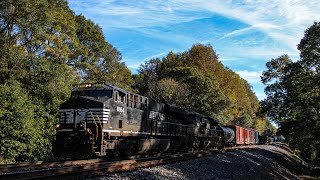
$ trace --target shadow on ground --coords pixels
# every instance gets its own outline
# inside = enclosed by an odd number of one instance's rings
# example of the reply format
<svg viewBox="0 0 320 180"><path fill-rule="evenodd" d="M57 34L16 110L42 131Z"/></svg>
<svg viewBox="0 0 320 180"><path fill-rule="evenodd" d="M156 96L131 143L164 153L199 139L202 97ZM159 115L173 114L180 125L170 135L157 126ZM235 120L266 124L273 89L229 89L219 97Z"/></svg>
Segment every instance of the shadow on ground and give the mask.
<svg viewBox="0 0 320 180"><path fill-rule="evenodd" d="M229 152L199 159L153 167L147 168L143 168L133 171L115 174L104 177L100 177L99 179L193 179L255 179L253 180L262 179L302 179L307 172L307 170L301 166L301 163L289 152L283 147L268 145L262 145L256 148L245 149Z"/></svg>

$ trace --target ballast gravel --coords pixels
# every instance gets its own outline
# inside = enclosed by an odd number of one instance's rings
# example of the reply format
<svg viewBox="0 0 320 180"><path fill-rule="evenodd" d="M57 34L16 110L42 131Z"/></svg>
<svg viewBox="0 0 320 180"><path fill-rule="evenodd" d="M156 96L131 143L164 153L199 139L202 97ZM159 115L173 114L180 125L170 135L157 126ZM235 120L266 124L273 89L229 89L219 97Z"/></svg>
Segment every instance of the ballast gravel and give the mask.
<svg viewBox="0 0 320 180"><path fill-rule="evenodd" d="M135 180L146 179L150 180L157 179L174 179L183 180L206 179L219 179L223 180L228 179L293 179L300 179L298 175L302 173L295 159L290 152L285 149L275 145L262 145L251 148L246 148L235 151L223 153L207 157L181 162L145 168L140 168L133 171L111 174L107 174L103 176L91 178L96 180L113 179L121 179Z"/></svg>

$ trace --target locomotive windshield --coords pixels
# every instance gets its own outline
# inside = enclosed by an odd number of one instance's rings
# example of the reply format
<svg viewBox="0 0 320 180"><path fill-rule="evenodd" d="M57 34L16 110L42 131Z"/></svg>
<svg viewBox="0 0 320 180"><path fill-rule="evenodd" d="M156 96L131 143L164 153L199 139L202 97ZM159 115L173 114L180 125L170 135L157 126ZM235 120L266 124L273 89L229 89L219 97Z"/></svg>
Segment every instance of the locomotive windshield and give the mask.
<svg viewBox="0 0 320 180"><path fill-rule="evenodd" d="M110 90L80 90L72 92L72 97L78 96L82 96L97 97L105 97L112 98L112 92L114 91Z"/></svg>

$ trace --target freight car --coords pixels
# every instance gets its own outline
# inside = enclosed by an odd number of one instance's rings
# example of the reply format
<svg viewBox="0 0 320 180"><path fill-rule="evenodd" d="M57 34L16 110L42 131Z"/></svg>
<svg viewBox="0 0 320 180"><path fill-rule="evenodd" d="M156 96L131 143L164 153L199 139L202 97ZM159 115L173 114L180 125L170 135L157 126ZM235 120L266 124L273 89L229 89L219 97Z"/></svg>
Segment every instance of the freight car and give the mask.
<svg viewBox="0 0 320 180"><path fill-rule="evenodd" d="M254 143L252 134L250 134L252 130L248 130L242 134L238 142L237 131L230 127L224 127L218 126L218 122L212 118L204 116L198 113L184 110L175 106L156 102L149 98L130 92L109 84L83 84L73 90L70 99L60 105L59 115L59 124L53 145L53 151L56 156L65 157L79 157L115 155L123 154L155 152L174 151L183 151L205 149L220 149L224 146L229 145L248 144ZM248 137L244 134L248 133Z"/></svg>

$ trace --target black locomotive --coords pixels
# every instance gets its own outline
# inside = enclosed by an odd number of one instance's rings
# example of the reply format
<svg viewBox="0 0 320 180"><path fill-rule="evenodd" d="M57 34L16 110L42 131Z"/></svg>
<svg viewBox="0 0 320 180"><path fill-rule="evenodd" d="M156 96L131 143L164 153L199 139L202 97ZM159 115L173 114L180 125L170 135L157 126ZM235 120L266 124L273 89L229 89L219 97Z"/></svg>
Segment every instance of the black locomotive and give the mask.
<svg viewBox="0 0 320 180"><path fill-rule="evenodd" d="M172 151L183 151L205 149L219 149L231 142L235 138L235 134L232 128L218 126L218 122L213 119L194 112L187 111L172 105L155 102L151 99L122 89L108 84L83 84L73 90L69 100L60 105L60 110L59 127L58 127L53 146L53 151L56 156L65 157L86 157L94 155L99 156L114 155L118 155L122 153L142 153Z"/></svg>

